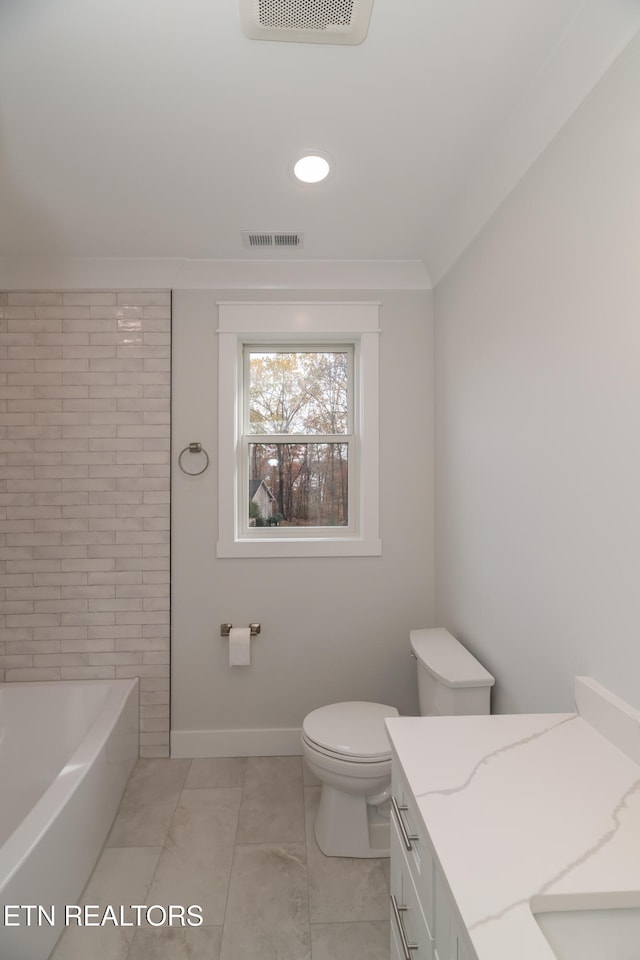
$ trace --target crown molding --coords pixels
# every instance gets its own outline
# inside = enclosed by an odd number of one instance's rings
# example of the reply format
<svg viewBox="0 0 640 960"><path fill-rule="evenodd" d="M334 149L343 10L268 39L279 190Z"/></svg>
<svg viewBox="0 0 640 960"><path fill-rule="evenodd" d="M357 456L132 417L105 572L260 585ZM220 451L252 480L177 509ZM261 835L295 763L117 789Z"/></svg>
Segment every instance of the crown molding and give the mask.
<svg viewBox="0 0 640 960"><path fill-rule="evenodd" d="M327 289L379 290L386 289L431 290L431 282L422 261L322 260L193 260L177 258L158 259L152 258L24 258L0 258L0 288L7 290L96 289L258 289L266 290Z"/></svg>

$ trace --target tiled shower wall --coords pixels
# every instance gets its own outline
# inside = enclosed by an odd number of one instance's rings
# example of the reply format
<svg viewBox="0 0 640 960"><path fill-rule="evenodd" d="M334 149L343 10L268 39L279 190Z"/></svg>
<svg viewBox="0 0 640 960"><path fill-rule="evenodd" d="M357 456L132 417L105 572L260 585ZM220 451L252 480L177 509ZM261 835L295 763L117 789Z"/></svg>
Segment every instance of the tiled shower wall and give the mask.
<svg viewBox="0 0 640 960"><path fill-rule="evenodd" d="M0 681L23 681L140 677L142 756L166 756L169 752L169 529L170 507L170 293L149 291L109 292L0 292Z"/></svg>

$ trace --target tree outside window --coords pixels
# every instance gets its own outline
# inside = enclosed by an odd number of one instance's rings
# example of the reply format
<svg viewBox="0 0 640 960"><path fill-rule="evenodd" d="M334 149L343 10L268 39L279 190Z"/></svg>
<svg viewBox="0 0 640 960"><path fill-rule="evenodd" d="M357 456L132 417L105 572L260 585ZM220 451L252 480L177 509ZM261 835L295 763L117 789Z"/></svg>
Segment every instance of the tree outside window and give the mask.
<svg viewBox="0 0 640 960"><path fill-rule="evenodd" d="M275 498L269 522L284 526L322 527L345 526L349 523L349 449L353 440L351 411L353 356L351 348L343 345L339 348L317 348L289 346L267 347L247 345L245 349L245 368L248 381L248 424L249 489L253 491L262 480Z"/></svg>

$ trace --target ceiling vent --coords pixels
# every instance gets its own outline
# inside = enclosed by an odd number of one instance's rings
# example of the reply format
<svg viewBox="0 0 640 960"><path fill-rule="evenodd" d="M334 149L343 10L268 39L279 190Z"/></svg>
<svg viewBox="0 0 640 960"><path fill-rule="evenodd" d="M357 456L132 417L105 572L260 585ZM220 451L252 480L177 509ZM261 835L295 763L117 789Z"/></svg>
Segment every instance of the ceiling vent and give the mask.
<svg viewBox="0 0 640 960"><path fill-rule="evenodd" d="M303 243L303 234L290 232L273 232L241 231L244 246L251 249L270 248L300 248Z"/></svg>
<svg viewBox="0 0 640 960"><path fill-rule="evenodd" d="M241 26L245 35L252 39L355 45L363 41L367 33L373 0L239 0Z"/></svg>

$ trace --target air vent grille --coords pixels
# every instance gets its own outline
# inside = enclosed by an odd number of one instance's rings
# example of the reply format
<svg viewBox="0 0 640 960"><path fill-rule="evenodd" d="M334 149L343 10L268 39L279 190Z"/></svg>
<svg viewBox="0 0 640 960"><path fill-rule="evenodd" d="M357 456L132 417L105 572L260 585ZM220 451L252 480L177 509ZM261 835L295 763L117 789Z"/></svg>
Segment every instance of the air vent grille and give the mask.
<svg viewBox="0 0 640 960"><path fill-rule="evenodd" d="M240 0L240 16L243 32L252 39L282 40L300 42L356 44L361 42L367 33L373 0L295 0Z"/></svg>
<svg viewBox="0 0 640 960"><path fill-rule="evenodd" d="M267 28L306 30L338 30L343 32L351 29L353 15L357 0L327 0L317 3L310 3L306 0L258 0L258 21L261 26Z"/></svg>
<svg viewBox="0 0 640 960"><path fill-rule="evenodd" d="M242 237L245 247L252 248L292 248L301 247L303 242L303 234L291 232L272 232L242 231Z"/></svg>

